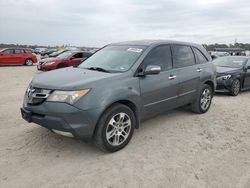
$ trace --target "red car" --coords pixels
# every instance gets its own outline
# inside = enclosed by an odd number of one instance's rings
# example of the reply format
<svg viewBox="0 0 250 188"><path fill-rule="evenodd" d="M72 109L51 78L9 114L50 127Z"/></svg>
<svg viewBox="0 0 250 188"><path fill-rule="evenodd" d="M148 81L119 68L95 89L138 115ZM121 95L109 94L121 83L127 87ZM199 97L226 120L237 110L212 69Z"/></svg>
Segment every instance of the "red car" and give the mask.
<svg viewBox="0 0 250 188"><path fill-rule="evenodd" d="M68 51L61 54L55 58L46 58L40 61L37 67L38 70L47 71L70 66L76 66L83 62L86 59L92 55L93 54L89 52L79 51Z"/></svg>
<svg viewBox="0 0 250 188"><path fill-rule="evenodd" d="M32 63L37 63L37 58L35 54L34 55L32 49L24 48L5 48L1 50L0 51L0 65L26 65L30 66L34 64Z"/></svg>

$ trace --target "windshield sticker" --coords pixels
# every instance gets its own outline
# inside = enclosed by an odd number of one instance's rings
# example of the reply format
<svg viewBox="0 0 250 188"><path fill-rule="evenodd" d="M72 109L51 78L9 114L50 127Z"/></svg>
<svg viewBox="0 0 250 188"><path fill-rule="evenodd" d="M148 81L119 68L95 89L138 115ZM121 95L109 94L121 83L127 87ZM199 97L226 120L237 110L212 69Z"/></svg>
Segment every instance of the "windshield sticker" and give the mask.
<svg viewBox="0 0 250 188"><path fill-rule="evenodd" d="M126 50L129 51L138 53L142 52L142 49L136 48L130 48Z"/></svg>

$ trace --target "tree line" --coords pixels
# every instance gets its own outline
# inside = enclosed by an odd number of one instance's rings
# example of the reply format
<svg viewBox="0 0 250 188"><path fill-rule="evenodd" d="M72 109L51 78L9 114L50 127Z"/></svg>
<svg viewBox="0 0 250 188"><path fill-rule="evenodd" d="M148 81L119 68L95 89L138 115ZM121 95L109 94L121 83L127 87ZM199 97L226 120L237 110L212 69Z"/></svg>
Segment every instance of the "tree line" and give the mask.
<svg viewBox="0 0 250 188"><path fill-rule="evenodd" d="M224 44L220 44L217 43L213 44L203 44L204 48L205 47L207 51L212 51L216 48L241 48L246 50L250 50L250 43L242 43L228 44L230 45Z"/></svg>

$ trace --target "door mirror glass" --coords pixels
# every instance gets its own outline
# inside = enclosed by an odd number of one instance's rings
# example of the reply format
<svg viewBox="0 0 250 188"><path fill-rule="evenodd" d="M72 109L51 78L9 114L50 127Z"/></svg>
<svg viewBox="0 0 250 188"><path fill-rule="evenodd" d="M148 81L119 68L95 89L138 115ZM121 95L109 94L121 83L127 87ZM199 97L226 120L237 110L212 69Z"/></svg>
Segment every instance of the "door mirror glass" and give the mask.
<svg viewBox="0 0 250 188"><path fill-rule="evenodd" d="M144 75L148 75L159 74L161 71L161 67L157 65L148 65L145 70L144 73Z"/></svg>

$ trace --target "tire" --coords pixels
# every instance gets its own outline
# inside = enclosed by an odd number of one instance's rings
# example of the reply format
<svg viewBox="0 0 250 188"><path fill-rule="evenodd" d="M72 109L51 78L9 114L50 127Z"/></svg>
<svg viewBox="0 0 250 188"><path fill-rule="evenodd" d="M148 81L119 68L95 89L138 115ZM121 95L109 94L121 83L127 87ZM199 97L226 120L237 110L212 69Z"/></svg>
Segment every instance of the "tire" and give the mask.
<svg viewBox="0 0 250 188"><path fill-rule="evenodd" d="M241 85L240 80L236 79L234 80L233 81L231 85L230 91L230 95L235 96L237 96L239 93L241 89Z"/></svg>
<svg viewBox="0 0 250 188"><path fill-rule="evenodd" d="M133 112L128 106L122 104L118 104L118 103L113 105L105 111L99 120L94 134L94 142L97 147L102 150L108 152L115 152L122 149L123 148L128 144L133 135L134 130L136 122L134 113Z"/></svg>
<svg viewBox="0 0 250 188"><path fill-rule="evenodd" d="M201 114L206 113L209 109L210 108L213 96L213 92L211 87L209 85L205 84L204 84L201 89L199 94L195 102L191 104L191 110L195 113Z"/></svg>
<svg viewBox="0 0 250 188"><path fill-rule="evenodd" d="M57 64L57 69L64 68L68 66L64 64L59 64L58 66Z"/></svg>
<svg viewBox="0 0 250 188"><path fill-rule="evenodd" d="M34 62L33 61L32 59L26 59L25 61L25 65L28 66L32 66Z"/></svg>

